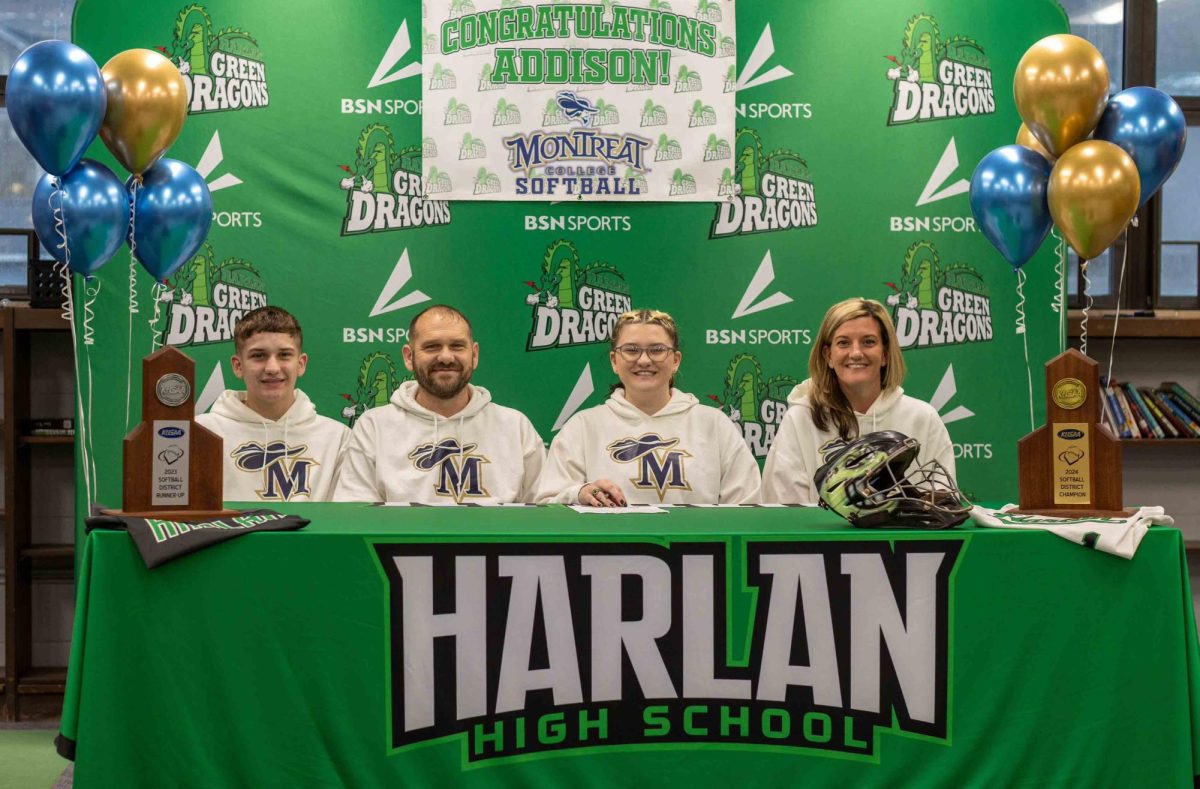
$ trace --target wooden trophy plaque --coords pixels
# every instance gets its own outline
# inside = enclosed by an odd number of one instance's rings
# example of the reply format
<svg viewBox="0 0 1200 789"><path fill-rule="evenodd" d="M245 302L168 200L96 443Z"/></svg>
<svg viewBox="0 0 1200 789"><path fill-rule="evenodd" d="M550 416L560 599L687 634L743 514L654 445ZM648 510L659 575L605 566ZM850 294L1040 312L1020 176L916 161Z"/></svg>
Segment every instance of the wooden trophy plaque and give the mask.
<svg viewBox="0 0 1200 789"><path fill-rule="evenodd" d="M167 346L143 358L142 376L142 420L123 441L123 509L112 514L142 517L168 517L175 520L204 519L238 514L223 507L223 438L194 422L194 361L175 348Z"/></svg>
<svg viewBox="0 0 1200 789"><path fill-rule="evenodd" d="M1019 513L1063 517L1125 517L1133 512L1122 507L1122 459L1120 442L1101 421L1103 389L1099 386L1098 363L1074 349L1069 349L1046 364L1046 390L1047 424L1018 441Z"/></svg>

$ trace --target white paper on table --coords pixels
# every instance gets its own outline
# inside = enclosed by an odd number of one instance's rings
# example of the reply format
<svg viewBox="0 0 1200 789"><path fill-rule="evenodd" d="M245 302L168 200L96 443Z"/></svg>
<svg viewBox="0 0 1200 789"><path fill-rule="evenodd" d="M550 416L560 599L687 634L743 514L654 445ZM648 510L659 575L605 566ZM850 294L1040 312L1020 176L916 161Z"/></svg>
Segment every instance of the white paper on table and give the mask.
<svg viewBox="0 0 1200 789"><path fill-rule="evenodd" d="M667 511L660 507L652 505L627 506L623 507L594 507L576 504L569 507L575 511L584 514L647 514L664 513Z"/></svg>
<svg viewBox="0 0 1200 789"><path fill-rule="evenodd" d="M455 502L449 501L447 502L418 503L408 502L384 502L381 506L390 507L456 507L460 506L481 507L524 507L535 506L522 502L496 502L474 503L467 505L461 505Z"/></svg>

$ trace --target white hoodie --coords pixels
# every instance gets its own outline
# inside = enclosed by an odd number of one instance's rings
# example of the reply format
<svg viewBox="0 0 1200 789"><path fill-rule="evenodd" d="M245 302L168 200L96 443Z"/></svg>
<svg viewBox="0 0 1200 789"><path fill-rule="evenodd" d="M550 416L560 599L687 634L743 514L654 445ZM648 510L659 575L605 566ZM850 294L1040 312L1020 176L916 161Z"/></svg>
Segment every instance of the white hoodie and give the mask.
<svg viewBox="0 0 1200 789"><path fill-rule="evenodd" d="M552 443L546 468L539 483L538 502L578 503L578 492L584 483L605 477L619 484L629 504L675 504L758 503L761 482L758 467L735 424L719 409L701 406L693 395L673 389L670 401L655 415L647 415L625 399L623 389L617 389L604 404L582 411L569 420Z"/></svg>
<svg viewBox="0 0 1200 789"><path fill-rule="evenodd" d="M798 504L816 504L818 495L813 479L816 472L832 454L844 444L831 422L827 431L818 431L813 423L808 393L812 384L810 379L794 387L788 398L789 407L772 443L763 471L763 501L769 503ZM953 478L955 474L953 448L949 435L936 410L927 403L904 395L902 387L880 394L865 414L856 412L859 436L878 431L893 430L918 440L920 444L917 463L922 464L936 459Z"/></svg>
<svg viewBox="0 0 1200 789"><path fill-rule="evenodd" d="M356 423L340 473L334 499L338 501L383 501L439 504L531 502L544 459L544 443L527 417L518 411L493 403L487 389L469 384L470 400L459 413L447 419L416 403L417 381L405 381L392 395L389 405L367 410Z"/></svg>
<svg viewBox="0 0 1200 789"><path fill-rule="evenodd" d="M224 500L229 501L329 501L333 491L339 462L350 434L347 426L317 414L314 406L306 394L297 388L294 403L279 420L269 420L245 405L245 391L225 390L208 413L197 416L196 422L221 436L224 442Z"/></svg>

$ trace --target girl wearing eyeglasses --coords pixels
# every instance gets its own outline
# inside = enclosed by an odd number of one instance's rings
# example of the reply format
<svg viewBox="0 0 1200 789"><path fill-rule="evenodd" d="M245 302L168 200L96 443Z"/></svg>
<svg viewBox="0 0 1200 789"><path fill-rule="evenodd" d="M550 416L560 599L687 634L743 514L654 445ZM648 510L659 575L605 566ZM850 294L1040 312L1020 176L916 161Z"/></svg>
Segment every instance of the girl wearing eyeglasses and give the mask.
<svg viewBox="0 0 1200 789"><path fill-rule="evenodd" d="M900 385L906 370L892 320L884 306L875 300L855 298L833 305L826 313L811 349L808 365L810 378L795 387L788 397L789 408L775 436L763 472L763 500L768 503L815 504L819 500L813 475L839 448L861 435L884 430L898 431L921 442L917 463L937 460L953 478L955 473L953 448L949 435L936 410L929 404L905 395Z"/></svg>
<svg viewBox="0 0 1200 789"><path fill-rule="evenodd" d="M668 313L651 310L635 310L621 314L613 329L610 363L619 380L607 402L574 415L554 439L539 484L537 500L613 508L630 504L694 504L757 503L760 495L759 469L737 428L721 410L700 405L696 397L672 387L681 362L678 329Z"/></svg>

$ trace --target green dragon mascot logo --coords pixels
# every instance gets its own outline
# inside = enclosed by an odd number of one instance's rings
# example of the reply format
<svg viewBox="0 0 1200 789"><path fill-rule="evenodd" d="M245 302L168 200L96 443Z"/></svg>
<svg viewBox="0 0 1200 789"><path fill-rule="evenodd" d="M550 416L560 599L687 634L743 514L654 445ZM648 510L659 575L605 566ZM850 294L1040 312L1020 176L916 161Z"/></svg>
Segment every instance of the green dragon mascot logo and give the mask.
<svg viewBox="0 0 1200 789"><path fill-rule="evenodd" d="M719 193L728 196L725 201L718 204L710 232L712 238L812 227L818 223L817 207L814 188L807 161L794 151L781 148L765 155L760 137L753 129L743 128L738 131L733 146L734 169L725 168L718 189ZM728 144L720 140L713 140L712 144L717 151Z"/></svg>
<svg viewBox="0 0 1200 789"><path fill-rule="evenodd" d="M766 377L757 358L749 354L739 354L730 361L724 380L724 389L721 396L709 395L740 429L744 439L756 458L762 458L766 456L788 407L787 396L798 382L793 376L783 374Z"/></svg>
<svg viewBox="0 0 1200 789"><path fill-rule="evenodd" d="M583 266L576 245L564 239L551 243L544 254L540 282L525 281L535 292L526 296L526 302L533 310L531 327L526 350L535 350L607 342L617 318L631 308L629 288L621 272L607 263L598 261Z"/></svg>
<svg viewBox="0 0 1200 789"><path fill-rule="evenodd" d="M347 191L347 204L341 232L342 236L449 224L452 220L448 202L428 199L426 185L421 176L423 152L430 147L429 143L398 147L390 129L385 124L373 123L364 128L358 137L354 165L338 165L346 175L340 182L341 188ZM450 186L448 177L431 168L431 181L435 191L448 191Z"/></svg>
<svg viewBox="0 0 1200 789"><path fill-rule="evenodd" d="M176 18L171 46L156 48L176 64L187 85L190 114L268 107L269 98L266 68L258 42L246 31L231 26L215 31L211 19L204 6L192 4L182 9Z"/></svg>
<svg viewBox="0 0 1200 789"><path fill-rule="evenodd" d="M990 341L993 333L990 315L990 300L986 284L977 270L964 262L941 266L935 245L928 241L919 241L912 244L906 252L899 285L891 282L885 283L895 292L886 299L891 308L901 348L927 347Z"/></svg>
<svg viewBox="0 0 1200 789"><path fill-rule="evenodd" d="M975 40L962 36L955 36L943 41L938 24L932 16L922 13L914 16L908 21L901 43L900 56L885 56L894 64L887 72L887 77L894 85L892 106L889 112L888 125L893 125L995 113L995 101L988 59L981 46Z"/></svg>
<svg viewBox="0 0 1200 789"><path fill-rule="evenodd" d="M392 395L402 382L411 376L398 377L396 365L388 354L381 352L372 352L365 357L360 367L357 379L357 387L354 394L342 393L341 396L348 404L342 408L341 417L346 420L349 427L353 428L355 423L367 410L388 404Z"/></svg>
<svg viewBox="0 0 1200 789"><path fill-rule="evenodd" d="M158 293L156 311L159 318L156 324L162 344L179 347L232 341L235 324L246 312L267 305L268 299L261 275L251 262L233 256L217 262L211 245L205 242L197 254L174 275Z"/></svg>

